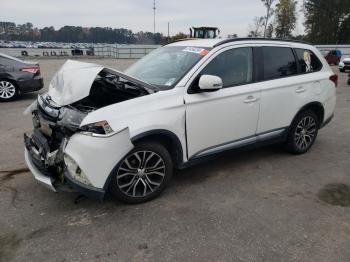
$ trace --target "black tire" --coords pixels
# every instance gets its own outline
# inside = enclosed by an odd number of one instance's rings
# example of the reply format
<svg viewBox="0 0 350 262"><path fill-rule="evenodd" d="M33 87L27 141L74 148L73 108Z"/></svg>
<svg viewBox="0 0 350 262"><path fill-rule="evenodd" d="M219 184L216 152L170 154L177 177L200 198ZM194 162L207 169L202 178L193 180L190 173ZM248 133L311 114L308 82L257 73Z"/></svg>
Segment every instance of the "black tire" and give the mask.
<svg viewBox="0 0 350 262"><path fill-rule="evenodd" d="M19 93L19 90L15 82L5 79L0 79L0 102L9 102L14 100L18 97ZM10 94L11 93L11 96L7 97L6 98L5 92L1 92L6 88L12 88L10 89L15 91L13 92L6 93L6 94Z"/></svg>
<svg viewBox="0 0 350 262"><path fill-rule="evenodd" d="M319 119L315 112L311 110L305 110L297 115L292 124L289 131L285 147L287 151L293 154L303 154L309 151L312 146L317 138L318 132L320 126ZM304 122L305 124L305 128L302 128ZM313 126L308 127L308 123ZM312 138L310 137L312 133Z"/></svg>
<svg viewBox="0 0 350 262"><path fill-rule="evenodd" d="M125 156L117 165L114 169L109 187L114 196L119 200L125 203L132 204L137 204L152 200L160 194L166 187L169 183L173 174L173 163L170 154L164 146L155 142L144 142L136 145L134 149ZM154 174L155 168L146 166L149 164L154 164L160 160L162 161L158 165ZM129 186L132 187L132 191L124 192L129 189ZM156 173L165 173L163 177ZM154 183L160 183L156 188ZM159 169L162 165L164 163L164 168ZM143 195L145 192L145 187L147 191L147 194ZM146 156L142 154L146 151ZM149 157L154 153L153 157ZM139 161L136 155L137 155L140 159ZM131 171L133 172L128 172L127 170Z"/></svg>
<svg viewBox="0 0 350 262"><path fill-rule="evenodd" d="M345 69L340 69L339 68L340 72L344 73L345 71Z"/></svg>

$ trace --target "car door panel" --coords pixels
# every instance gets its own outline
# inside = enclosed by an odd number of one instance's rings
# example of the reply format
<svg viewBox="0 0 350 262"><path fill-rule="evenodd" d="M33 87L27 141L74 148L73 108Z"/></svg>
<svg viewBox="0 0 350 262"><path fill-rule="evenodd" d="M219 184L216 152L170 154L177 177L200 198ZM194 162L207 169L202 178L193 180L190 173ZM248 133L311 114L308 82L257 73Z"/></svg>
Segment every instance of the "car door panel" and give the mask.
<svg viewBox="0 0 350 262"><path fill-rule="evenodd" d="M297 76L270 81L261 83L261 97L259 121L257 133L262 133L281 128L285 128L289 126L296 113L310 96L312 92L310 84L301 77Z"/></svg>
<svg viewBox="0 0 350 262"><path fill-rule="evenodd" d="M321 95L322 91L320 79L324 79L325 77L321 71L322 64L314 53L309 50L295 48L293 52L297 62L298 72L291 72L292 76L285 76L274 80L266 81L261 83L261 99L259 120L258 127L258 133L266 132L273 129L286 128L290 126L294 118L301 108L305 105L316 100ZM294 69L290 69L291 71L295 70L295 66ZM280 58L276 58L277 62ZM285 50L290 48L284 48Z"/></svg>
<svg viewBox="0 0 350 262"><path fill-rule="evenodd" d="M260 88L258 83L246 83L241 85L237 82L244 81L252 81L252 78L245 78L246 75L253 77L253 58L248 64L246 74L241 80L235 76L240 69L236 69L233 64L232 69L233 73L220 75L220 69L216 67L211 68L209 72L218 71L214 73L223 78L224 85L230 82L237 84L232 86L229 85L215 92L201 92L185 95L186 113L186 124L188 151L188 157L192 158L221 149L234 142L242 139L254 137L256 133L259 112L260 96ZM232 61L238 61L243 57L239 54L242 49L239 51L237 47L236 51L232 51ZM208 72L208 67L200 73ZM223 67L223 71L228 68Z"/></svg>
<svg viewBox="0 0 350 262"><path fill-rule="evenodd" d="M257 84L253 84L244 86L232 88L226 88L216 92L195 94L186 96L186 119L188 146L188 154L190 158L204 150L227 143L233 142L237 140L255 135L257 126L257 117L259 112L260 96L259 88Z"/></svg>

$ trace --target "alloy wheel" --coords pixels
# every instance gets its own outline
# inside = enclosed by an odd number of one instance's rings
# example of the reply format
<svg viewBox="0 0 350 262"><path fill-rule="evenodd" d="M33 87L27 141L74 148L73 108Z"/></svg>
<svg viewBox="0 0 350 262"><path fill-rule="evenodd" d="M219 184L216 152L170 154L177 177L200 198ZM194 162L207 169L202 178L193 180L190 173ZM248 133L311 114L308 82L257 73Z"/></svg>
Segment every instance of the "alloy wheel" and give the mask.
<svg viewBox="0 0 350 262"><path fill-rule="evenodd" d="M119 167L117 173L116 179L118 188L126 195L132 197L143 197L147 196L152 193L159 188L163 181L165 176L165 169L166 171L165 163L162 157L156 153L151 151L136 151L130 155L125 158Z"/></svg>
<svg viewBox="0 0 350 262"><path fill-rule="evenodd" d="M295 132L295 136L294 138L296 147L301 151L306 149L311 146L315 138L317 131L317 125L316 121L313 117L309 116L305 116L305 117L301 119L296 128Z"/></svg>
<svg viewBox="0 0 350 262"><path fill-rule="evenodd" d="M16 93L16 89L14 85L10 82L6 81L0 81L0 98L3 99L10 99L14 97Z"/></svg>

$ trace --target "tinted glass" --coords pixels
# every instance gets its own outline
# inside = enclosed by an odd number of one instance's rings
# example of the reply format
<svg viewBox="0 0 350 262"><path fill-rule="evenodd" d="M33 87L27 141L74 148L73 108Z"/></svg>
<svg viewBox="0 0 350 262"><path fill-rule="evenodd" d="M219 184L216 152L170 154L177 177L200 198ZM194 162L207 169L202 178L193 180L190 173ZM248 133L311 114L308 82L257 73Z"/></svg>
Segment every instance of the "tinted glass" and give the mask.
<svg viewBox="0 0 350 262"><path fill-rule="evenodd" d="M238 85L240 85L252 82L253 70L253 55L252 48L236 48L224 52L220 54L211 61L204 69L201 73L203 75L214 75L219 77L222 79L224 87L228 87Z"/></svg>
<svg viewBox="0 0 350 262"><path fill-rule="evenodd" d="M309 50L303 49L295 49L295 50L297 54L298 60L302 73L308 73L320 71L322 68L322 64L315 54Z"/></svg>
<svg viewBox="0 0 350 262"><path fill-rule="evenodd" d="M297 74L297 67L294 55L292 49L288 48L278 47L263 47L264 69L264 78L265 80L285 77L295 75Z"/></svg>

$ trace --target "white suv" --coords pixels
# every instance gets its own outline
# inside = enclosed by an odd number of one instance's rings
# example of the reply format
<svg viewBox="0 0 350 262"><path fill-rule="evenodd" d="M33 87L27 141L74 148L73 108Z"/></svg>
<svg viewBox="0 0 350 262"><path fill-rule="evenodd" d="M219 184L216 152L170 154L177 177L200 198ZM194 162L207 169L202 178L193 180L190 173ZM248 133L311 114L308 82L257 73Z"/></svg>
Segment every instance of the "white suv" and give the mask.
<svg viewBox="0 0 350 262"><path fill-rule="evenodd" d="M292 153L299 154L307 152L313 144L320 129L332 119L336 101L337 77L317 49L304 43L275 40L253 39L210 39L182 41L170 44L156 50L136 63L123 73L99 65L69 61L60 69L51 82L48 93L39 97L26 111L32 114L35 131L29 136L25 135L25 159L34 177L55 191L68 186L87 196L102 199L108 189L119 199L128 203L139 203L155 198L169 183L174 168L183 168L224 151L253 145L280 142Z"/></svg>

